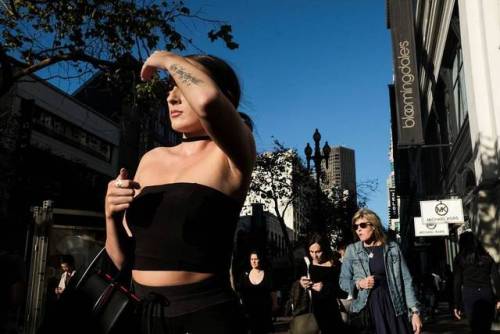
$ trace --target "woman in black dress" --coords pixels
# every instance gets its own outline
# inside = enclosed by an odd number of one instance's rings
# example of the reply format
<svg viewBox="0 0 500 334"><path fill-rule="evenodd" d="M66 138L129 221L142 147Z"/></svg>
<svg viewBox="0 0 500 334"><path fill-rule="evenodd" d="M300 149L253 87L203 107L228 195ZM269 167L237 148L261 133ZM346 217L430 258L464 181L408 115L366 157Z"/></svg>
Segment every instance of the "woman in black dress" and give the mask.
<svg viewBox="0 0 500 334"><path fill-rule="evenodd" d="M495 309L500 310L500 279L496 263L493 259L475 237L472 232L465 232L460 237L459 244L460 250L454 261L454 314L456 318L460 319L462 314L459 306L462 302L473 334L480 333L490 333L491 326L494 318ZM492 282L496 288L492 289Z"/></svg>
<svg viewBox="0 0 500 334"><path fill-rule="evenodd" d="M240 281L240 293L243 305L248 318L250 334L263 334L272 332L273 328L272 323L272 312L273 308L276 304L276 297L272 289L272 282L270 274L262 269L261 258L257 252L250 253L250 262L251 270L244 273Z"/></svg>
<svg viewBox="0 0 500 334"><path fill-rule="evenodd" d="M305 288L311 290L312 304L312 311L318 323L322 334L338 333L342 333L344 329L344 324L342 320L337 299L346 297L347 295L340 288L338 283L339 279L340 266L332 260L330 248L325 239L318 234L313 235L308 244L309 257L311 261L309 268L309 277L303 275L300 280L300 284Z"/></svg>

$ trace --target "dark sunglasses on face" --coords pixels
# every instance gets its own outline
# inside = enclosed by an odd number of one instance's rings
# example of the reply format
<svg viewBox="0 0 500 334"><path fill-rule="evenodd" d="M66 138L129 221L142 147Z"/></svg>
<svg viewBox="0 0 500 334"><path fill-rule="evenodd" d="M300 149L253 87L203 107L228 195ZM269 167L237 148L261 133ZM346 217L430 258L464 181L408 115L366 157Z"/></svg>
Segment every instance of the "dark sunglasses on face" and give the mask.
<svg viewBox="0 0 500 334"><path fill-rule="evenodd" d="M358 224L353 224L352 228L354 229L352 230L357 230L359 226L360 227L363 229L367 228L368 226L372 226L372 224L371 223L367 223L363 222Z"/></svg>

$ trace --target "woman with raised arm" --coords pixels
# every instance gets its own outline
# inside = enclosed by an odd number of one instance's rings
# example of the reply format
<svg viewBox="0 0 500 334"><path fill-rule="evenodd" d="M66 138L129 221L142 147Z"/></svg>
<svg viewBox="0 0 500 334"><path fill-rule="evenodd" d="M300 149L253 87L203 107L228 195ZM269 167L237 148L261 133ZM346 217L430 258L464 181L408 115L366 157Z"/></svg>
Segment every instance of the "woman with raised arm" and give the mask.
<svg viewBox="0 0 500 334"><path fill-rule="evenodd" d="M119 269L127 263L131 264L134 290L144 301L141 319L142 333L243 333L237 299L229 284L229 267L233 244L233 236L239 213L249 185L255 157L255 146L249 119L236 112L240 97L239 82L232 68L219 58L206 55L179 56L167 51L156 51L145 61L141 73L142 80L150 80L157 70L169 71L170 85L167 100L172 128L182 134L182 143L174 147L162 147L151 150L142 157L133 181L129 179L126 171L122 169L117 179L109 183L106 198L106 224L107 228L106 251Z"/></svg>
<svg viewBox="0 0 500 334"><path fill-rule="evenodd" d="M416 298L412 284L412 278L397 242L387 240L380 219L376 213L363 207L355 213L352 219L353 229L359 241L347 246L341 270L340 281L341 288L353 297L350 319L352 327L357 329L358 333L395 334L420 334L422 326L419 310L419 304ZM408 320L408 312L411 312L411 326Z"/></svg>

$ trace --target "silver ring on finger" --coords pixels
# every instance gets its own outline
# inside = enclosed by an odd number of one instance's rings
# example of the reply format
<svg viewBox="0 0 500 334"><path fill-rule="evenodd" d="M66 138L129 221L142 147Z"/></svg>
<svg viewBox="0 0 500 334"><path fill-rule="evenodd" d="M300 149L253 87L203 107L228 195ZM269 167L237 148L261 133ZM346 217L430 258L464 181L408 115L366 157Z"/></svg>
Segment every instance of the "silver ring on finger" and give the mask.
<svg viewBox="0 0 500 334"><path fill-rule="evenodd" d="M121 179L116 179L115 182L115 187L119 188L123 188L124 187L123 183Z"/></svg>

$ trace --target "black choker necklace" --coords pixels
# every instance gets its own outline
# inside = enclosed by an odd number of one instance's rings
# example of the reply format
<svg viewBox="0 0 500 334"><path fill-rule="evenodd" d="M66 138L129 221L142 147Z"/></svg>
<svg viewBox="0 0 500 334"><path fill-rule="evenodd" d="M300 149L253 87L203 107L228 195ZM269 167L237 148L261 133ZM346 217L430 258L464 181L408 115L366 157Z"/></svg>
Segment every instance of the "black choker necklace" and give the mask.
<svg viewBox="0 0 500 334"><path fill-rule="evenodd" d="M204 135L200 136L184 137L180 140L182 140L182 142L191 142L205 140L211 140L211 138L207 135Z"/></svg>

